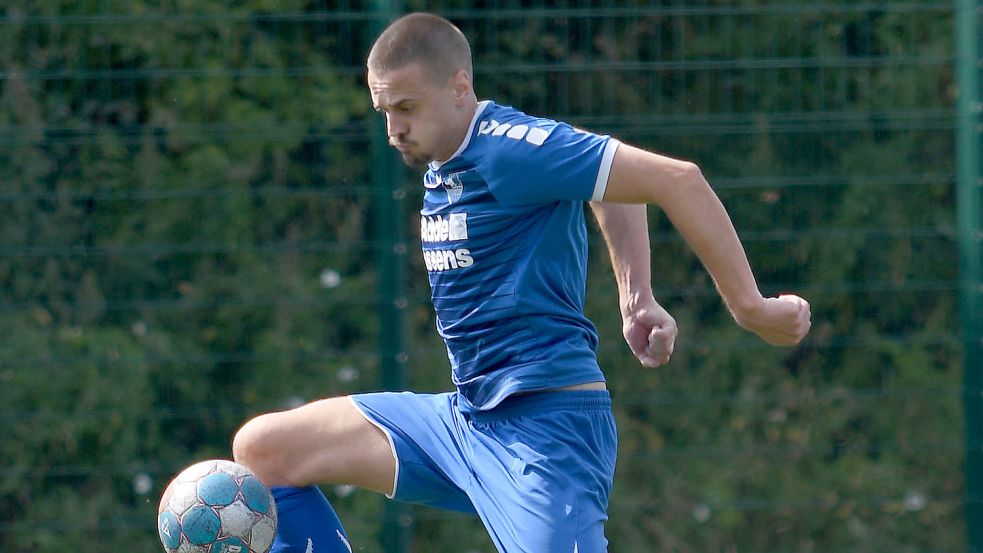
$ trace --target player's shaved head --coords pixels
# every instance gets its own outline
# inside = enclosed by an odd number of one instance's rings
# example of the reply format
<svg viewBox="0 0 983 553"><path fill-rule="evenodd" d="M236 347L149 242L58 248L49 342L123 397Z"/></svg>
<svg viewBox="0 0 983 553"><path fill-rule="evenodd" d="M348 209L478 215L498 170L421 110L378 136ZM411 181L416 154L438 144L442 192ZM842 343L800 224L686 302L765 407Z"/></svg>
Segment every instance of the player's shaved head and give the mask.
<svg viewBox="0 0 983 553"><path fill-rule="evenodd" d="M463 33L449 21L441 17L427 13L411 13L396 20L387 27L375 42L369 54L367 64L369 70L377 74L398 70L415 63L424 68L428 76L438 83L442 84L459 70L465 71L470 79L472 75L471 49Z"/></svg>

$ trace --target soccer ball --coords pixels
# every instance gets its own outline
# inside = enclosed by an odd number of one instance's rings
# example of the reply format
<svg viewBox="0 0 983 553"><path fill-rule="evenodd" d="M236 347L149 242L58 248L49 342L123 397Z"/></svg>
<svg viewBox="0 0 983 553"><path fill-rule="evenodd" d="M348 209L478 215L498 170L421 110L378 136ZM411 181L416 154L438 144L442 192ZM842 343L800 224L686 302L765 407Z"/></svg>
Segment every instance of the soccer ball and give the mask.
<svg viewBox="0 0 983 553"><path fill-rule="evenodd" d="M163 492L158 509L158 534L167 553L268 553L274 539L277 522L275 506L270 491L245 467L228 460L208 460L190 466L178 474Z"/></svg>

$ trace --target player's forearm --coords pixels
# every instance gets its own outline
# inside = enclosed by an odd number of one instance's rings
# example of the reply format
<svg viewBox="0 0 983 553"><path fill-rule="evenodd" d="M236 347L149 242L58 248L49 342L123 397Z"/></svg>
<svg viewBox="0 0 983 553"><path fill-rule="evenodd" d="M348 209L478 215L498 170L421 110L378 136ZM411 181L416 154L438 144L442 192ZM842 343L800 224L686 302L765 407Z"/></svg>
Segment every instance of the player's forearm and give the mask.
<svg viewBox="0 0 983 553"><path fill-rule="evenodd" d="M744 249L730 218L721 202L698 170L694 175L682 180L673 192L662 200L661 206L672 222L700 259L711 275L723 299L739 323L746 321L761 305L764 300L760 293Z"/></svg>
<svg viewBox="0 0 983 553"><path fill-rule="evenodd" d="M724 207L705 179L699 167L690 162L649 152L623 143L615 155L604 198L606 202L643 203L656 205L664 211L701 260L713 278L721 295L737 320L742 325L760 309L763 302L742 245Z"/></svg>
<svg viewBox="0 0 983 553"><path fill-rule="evenodd" d="M652 296L651 286L650 249L647 216L647 206L596 202L590 202L591 206L607 245L619 292L620 306L623 314L633 309L636 303Z"/></svg>

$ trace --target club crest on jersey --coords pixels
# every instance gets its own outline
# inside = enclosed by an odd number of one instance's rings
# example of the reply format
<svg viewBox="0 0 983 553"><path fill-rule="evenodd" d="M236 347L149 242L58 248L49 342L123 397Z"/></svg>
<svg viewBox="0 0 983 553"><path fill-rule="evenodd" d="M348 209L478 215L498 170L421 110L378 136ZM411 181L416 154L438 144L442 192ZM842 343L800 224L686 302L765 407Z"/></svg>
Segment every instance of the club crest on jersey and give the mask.
<svg viewBox="0 0 983 553"><path fill-rule="evenodd" d="M435 172L428 172L424 178L424 184L426 188L431 189L444 188L447 195L448 203L452 204L458 201L463 194L464 190L463 180L461 176L464 172L454 173L444 177Z"/></svg>
<svg viewBox="0 0 983 553"><path fill-rule="evenodd" d="M462 195L464 190L463 183L461 179L461 173L454 173L444 178L442 183L447 195L448 203L452 204L458 201Z"/></svg>

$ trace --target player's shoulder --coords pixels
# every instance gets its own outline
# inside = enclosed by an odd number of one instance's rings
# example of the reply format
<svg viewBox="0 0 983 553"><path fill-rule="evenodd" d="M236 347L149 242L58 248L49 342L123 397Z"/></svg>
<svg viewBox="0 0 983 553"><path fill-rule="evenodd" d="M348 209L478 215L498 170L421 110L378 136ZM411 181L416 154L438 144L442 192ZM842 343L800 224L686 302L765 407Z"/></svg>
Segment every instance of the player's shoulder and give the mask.
<svg viewBox="0 0 983 553"><path fill-rule="evenodd" d="M474 145L487 153L516 150L531 150L544 145L562 123L548 118L530 115L512 107L490 103L483 111L477 122Z"/></svg>

